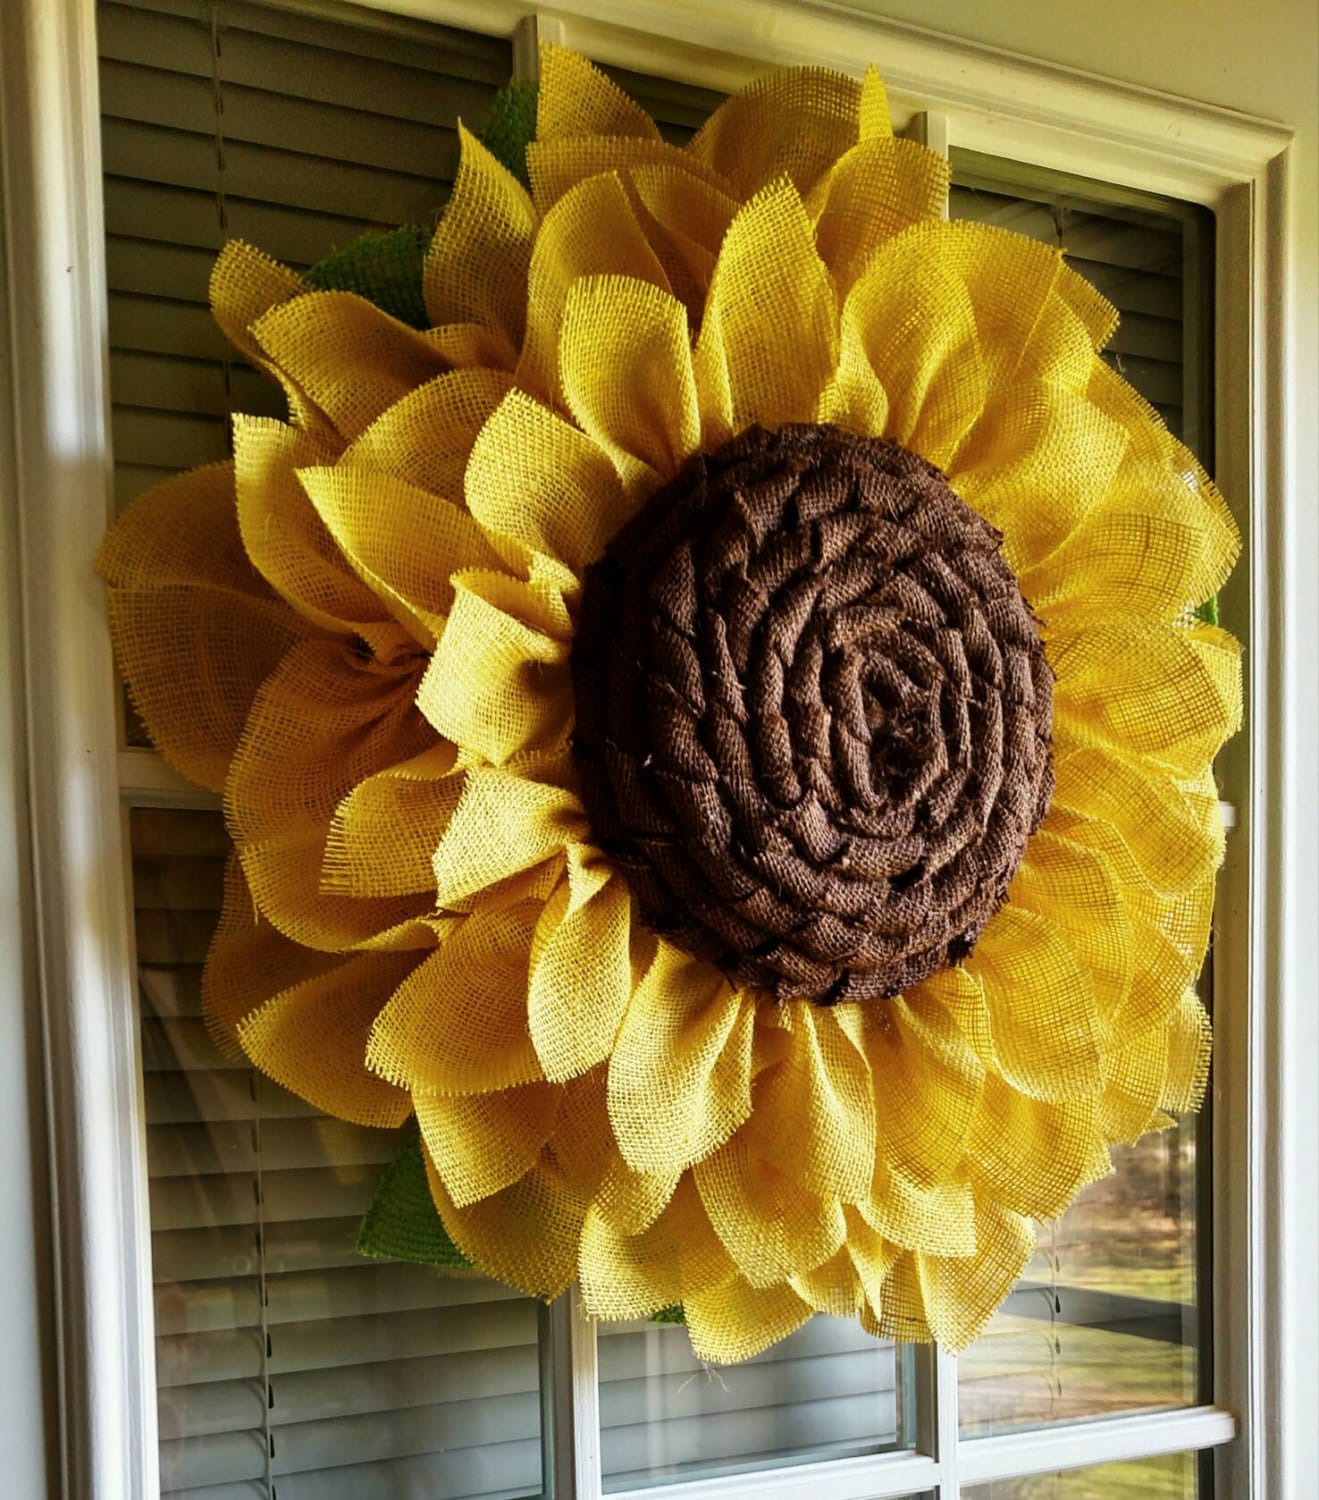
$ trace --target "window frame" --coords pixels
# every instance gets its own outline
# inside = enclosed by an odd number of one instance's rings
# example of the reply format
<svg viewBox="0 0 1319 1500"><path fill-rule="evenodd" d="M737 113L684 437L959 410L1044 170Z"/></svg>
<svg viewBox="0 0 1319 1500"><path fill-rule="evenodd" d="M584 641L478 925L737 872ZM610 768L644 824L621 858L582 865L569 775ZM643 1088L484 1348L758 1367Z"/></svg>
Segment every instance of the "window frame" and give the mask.
<svg viewBox="0 0 1319 1500"><path fill-rule="evenodd" d="M1217 213L1215 469L1246 536L1246 557L1223 597L1223 618L1247 643L1247 726L1222 759L1225 792L1237 813L1220 887L1215 959L1214 1194L1215 1408L1113 1418L1045 1432L957 1441L955 1360L935 1349L917 1365L931 1398L915 1454L821 1463L664 1487L671 1500L766 1495L858 1500L931 1487L956 1498L959 1485L1021 1472L1024 1446L1036 1471L1241 1439L1220 1451L1216 1493L1276 1500L1307 1470L1313 1353L1288 1316L1307 1302L1297 1227L1316 1221L1316 1180L1304 1152L1308 920L1316 903L1315 859L1302 840L1309 788L1300 747L1315 740L1304 633L1315 617L1296 560L1303 527L1295 429L1306 408L1289 341L1298 315L1289 128L853 13L798 7L785 0L629 0L625 29L606 0L558 0L551 18L521 0L365 0L375 9L513 37L516 71L533 70L538 39L559 41L604 62L729 90L769 65L813 62L855 71L860 59L881 59L896 125L943 152L953 146L1200 203ZM12 393L14 441L0 468L6 514L18 526L30 838L34 863L58 1307L61 1468L64 1492L104 1500L137 1500L157 1493L150 1242L124 807L200 803L151 753L116 748L117 697L101 591L91 568L111 495L105 278L94 0L8 0L0 10L0 59L11 83L0 102L7 324L3 359ZM556 1370L550 1429L560 1500L600 1494L593 1328L566 1297L550 1312L547 1366Z"/></svg>

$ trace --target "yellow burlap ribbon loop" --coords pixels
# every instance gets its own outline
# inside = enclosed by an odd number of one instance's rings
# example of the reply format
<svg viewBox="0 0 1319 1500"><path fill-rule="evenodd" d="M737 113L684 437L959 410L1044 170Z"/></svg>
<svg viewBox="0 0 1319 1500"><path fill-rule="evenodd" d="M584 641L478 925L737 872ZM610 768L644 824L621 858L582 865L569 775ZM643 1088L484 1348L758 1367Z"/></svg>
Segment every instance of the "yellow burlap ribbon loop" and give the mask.
<svg viewBox="0 0 1319 1500"><path fill-rule="evenodd" d="M1028 1260L1035 1228L1109 1167L1108 1151L1196 1105L1206 1084L1210 1025L1195 995L1224 837L1210 764L1242 714L1238 643L1192 613L1222 586L1239 548L1230 514L1198 463L1099 355L1115 313L1051 249L996 229L944 221L947 163L890 131L881 83L807 69L767 77L727 102L682 151L584 59L546 48L527 190L466 132L456 187L424 266L425 330L405 325L354 294L317 290L241 243L225 249L212 280L216 319L239 349L284 385L290 421L236 420L233 459L149 491L114 525L101 555L118 660L157 747L185 776L222 793L235 851L205 989L213 1034L322 1110L376 1126L418 1118L432 1193L451 1240L484 1271L545 1299L577 1280L593 1315L624 1320L682 1303L696 1352L719 1362L749 1358L819 1311L858 1317L875 1334L962 1347L975 1338ZM590 568L683 466L746 432L812 423L895 444L938 469L957 498L996 530L1052 672L1052 796L994 913L943 966L897 994L825 1004L759 990L644 924L633 884L682 850L649 848L643 807L626 869L587 816L574 749L574 641ZM866 683L836 689L873 732L922 674L910 644L880 708ZM919 866L876 869L874 879L936 883L938 839L924 837ZM843 599L891 629L905 595ZM944 631L931 574L920 629ZM718 670L702 657L690 693L715 693ZM942 642L943 676L960 681L957 641ZM658 583L655 630L679 629ZM797 734L837 733L804 707ZM709 641L742 618L733 594ZM681 640L666 647L680 691L685 661ZM732 498L745 529L766 511ZM1013 692L991 663L975 677Z"/></svg>

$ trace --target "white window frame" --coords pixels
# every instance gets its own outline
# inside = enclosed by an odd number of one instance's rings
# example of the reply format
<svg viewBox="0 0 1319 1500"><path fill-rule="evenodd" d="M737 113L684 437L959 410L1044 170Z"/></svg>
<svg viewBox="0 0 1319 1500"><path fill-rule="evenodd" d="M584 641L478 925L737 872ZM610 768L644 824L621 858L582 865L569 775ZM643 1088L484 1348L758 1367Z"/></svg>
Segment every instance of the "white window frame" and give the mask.
<svg viewBox="0 0 1319 1500"><path fill-rule="evenodd" d="M1227 795L1238 812L1220 892L1216 961L1214 1298L1216 1407L1109 1419L1028 1435L957 1441L955 1361L938 1351L920 1362L930 1399L915 1453L823 1463L666 1487L667 1500L750 1500L754 1496L855 1500L928 1489L955 1500L960 1486L1007 1475L1222 1444L1216 1493L1253 1500L1299 1500L1313 1461L1313 1349L1291 1310L1307 1306L1306 1226L1316 1222L1315 1164L1303 1156L1316 1093L1304 1072L1315 963L1316 862L1304 836L1310 795L1301 748L1319 741L1313 684L1314 588L1300 577L1303 524L1294 427L1307 413L1289 343L1299 304L1293 281L1292 163L1288 128L855 14L770 0L628 0L625 11L611 0L559 0L547 16L520 0L367 0L374 8L513 37L516 67L533 68L537 36L562 41L601 61L727 90L771 64L814 62L854 71L871 58L883 66L896 124L941 149L956 146L1207 205L1217 213L1216 472L1247 537L1246 559L1224 597L1224 618L1247 642L1247 727L1222 760ZM36 882L58 1291L63 1493L93 1500L142 1500L157 1493L154 1356L144 1124L122 805L197 805L149 752L116 750L117 697L101 589L91 567L111 496L106 302L94 0L4 0L0 7L0 162L4 191L6 345L0 359L13 393L15 444L0 473L3 497L19 524L31 834ZM594 1329L566 1298L553 1311L546 1367L557 1371L550 1411L559 1500L594 1500L600 1492Z"/></svg>

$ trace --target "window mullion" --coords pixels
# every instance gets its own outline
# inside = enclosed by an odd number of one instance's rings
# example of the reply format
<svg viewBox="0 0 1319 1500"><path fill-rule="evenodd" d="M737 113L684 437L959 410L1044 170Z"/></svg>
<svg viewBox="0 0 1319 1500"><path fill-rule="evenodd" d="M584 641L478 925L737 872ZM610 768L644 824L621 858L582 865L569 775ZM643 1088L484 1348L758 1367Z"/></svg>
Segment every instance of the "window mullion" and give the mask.
<svg viewBox="0 0 1319 1500"><path fill-rule="evenodd" d="M603 1493L600 1475L600 1386L596 1352L596 1323L586 1314L578 1288L575 1283L555 1304L564 1330L561 1340L569 1357L569 1382L557 1399L569 1401L572 1409L572 1489L555 1494L555 1500L599 1500Z"/></svg>

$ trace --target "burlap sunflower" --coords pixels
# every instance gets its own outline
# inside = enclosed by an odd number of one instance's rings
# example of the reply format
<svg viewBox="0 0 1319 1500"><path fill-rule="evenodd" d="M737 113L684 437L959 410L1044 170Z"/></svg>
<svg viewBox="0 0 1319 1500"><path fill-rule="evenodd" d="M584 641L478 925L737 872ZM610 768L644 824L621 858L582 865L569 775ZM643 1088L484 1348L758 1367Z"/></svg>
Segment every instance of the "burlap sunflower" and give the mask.
<svg viewBox="0 0 1319 1500"><path fill-rule="evenodd" d="M222 792L236 851L206 987L215 1034L321 1108L370 1124L418 1117L433 1197L452 1241L483 1270L545 1298L579 1278L588 1309L613 1320L682 1304L696 1351L716 1361L748 1358L819 1311L857 1316L876 1334L965 1346L1025 1265L1034 1230L1108 1167L1108 1151L1196 1103L1205 1083L1210 1028L1192 988L1205 952L1222 832L1210 762L1241 713L1237 643L1192 612L1222 584L1239 546L1229 514L1200 466L1099 354L1115 312L1045 246L979 225L944 222L947 164L891 132L881 82L800 69L762 80L724 104L684 151L665 144L647 115L580 57L547 49L526 190L468 134L453 195L424 263L425 328L413 328L350 293L317 291L242 245L225 251L213 280L217 317L238 347L285 383L291 422L237 420L234 462L186 475L142 497L115 526L103 552L118 657L157 745L181 771Z"/></svg>

